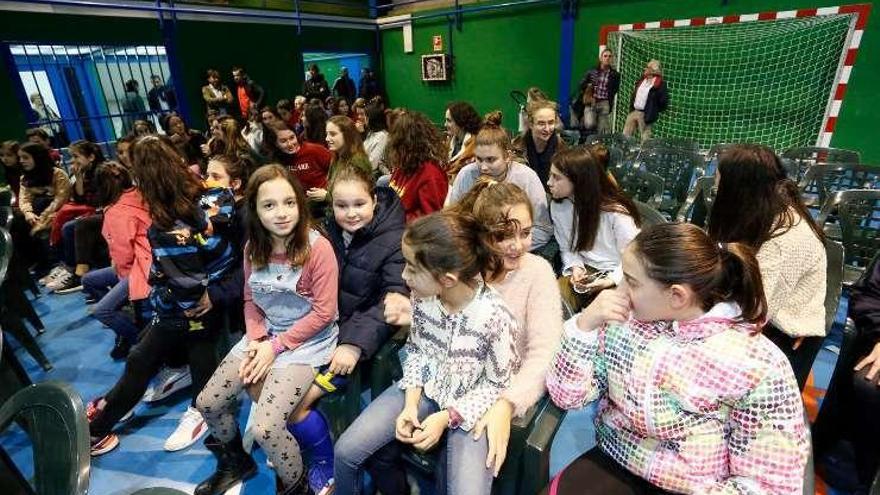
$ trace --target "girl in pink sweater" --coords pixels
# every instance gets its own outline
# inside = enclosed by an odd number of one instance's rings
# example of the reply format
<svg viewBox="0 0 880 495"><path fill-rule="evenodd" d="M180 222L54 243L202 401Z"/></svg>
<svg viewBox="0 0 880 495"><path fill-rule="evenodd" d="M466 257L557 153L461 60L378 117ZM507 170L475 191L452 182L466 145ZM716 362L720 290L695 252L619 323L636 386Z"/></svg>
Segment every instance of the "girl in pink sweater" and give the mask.
<svg viewBox="0 0 880 495"><path fill-rule="evenodd" d="M197 399L196 405L208 424L210 433L204 444L218 459L217 471L195 488L195 495L216 495L256 473L256 463L243 449L236 419L239 393L246 388L256 399L255 419L252 427L257 441L273 464L283 489L278 493L305 493L309 487L299 446L286 427L288 418L312 383L316 369L330 362L337 340L337 310L338 270L335 255L329 241L312 228L306 197L298 181L282 165L272 164L260 168L252 175L245 194L248 205L248 243L245 248L244 272L245 282L244 293L246 334L224 359Z"/></svg>
<svg viewBox="0 0 880 495"><path fill-rule="evenodd" d="M522 415L544 395L545 389L544 379L554 352L558 346L562 328L561 298L551 266L542 258L530 252L533 227L533 209L529 196L515 184L481 179L452 209L459 213L472 214L480 224L491 227L496 248L503 254L503 264L500 270L490 275L487 280L489 285L500 293L502 299L517 319L519 325L512 338L522 361L512 374L511 383L478 422L472 432L475 439L480 439L485 432L490 447L485 465L497 476L505 459L512 418ZM391 320L406 323L411 311L407 298L391 294L386 302L386 314Z"/></svg>

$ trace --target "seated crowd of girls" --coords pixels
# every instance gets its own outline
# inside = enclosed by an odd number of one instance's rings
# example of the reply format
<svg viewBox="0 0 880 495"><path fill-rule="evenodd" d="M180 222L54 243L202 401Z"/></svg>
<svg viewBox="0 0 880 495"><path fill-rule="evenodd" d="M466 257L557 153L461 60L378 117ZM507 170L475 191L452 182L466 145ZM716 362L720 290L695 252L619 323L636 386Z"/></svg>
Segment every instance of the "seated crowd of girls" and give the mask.
<svg viewBox="0 0 880 495"><path fill-rule="evenodd" d="M410 489L400 458L404 449L431 450L442 444L438 493L488 493L505 460L512 421L548 395L561 408L578 408L598 398L597 445L554 477L547 493L801 493L810 444L800 393L825 331L825 238L812 220L773 151L758 145L735 145L720 157L709 231L687 224L642 225L639 211L606 170L608 153L601 147L567 149L558 137L556 104L540 98L529 105L529 130L512 141L495 112L482 119L469 103L451 103L446 112L448 143L426 115L406 109L385 110L379 101L330 118L318 101L266 107L244 128L230 116L212 116L209 140L202 139L176 116L168 119L169 136L126 137L117 142L118 161L106 161L99 147L82 140L71 144L70 176L57 166L45 144L3 142L2 156L8 178L18 173L15 239L62 266L47 280L63 291L81 280L98 318L118 335L113 358L127 358L124 372L110 390L87 406L93 456L108 453L120 443L113 429L133 409L163 366L189 366L192 384L191 404L184 417L186 440L169 438L167 450L181 450L201 437L217 459L217 470L195 488L198 495L218 494L252 476L258 467L244 448L237 418L242 391L254 398L250 429L275 470L278 494L361 493L366 471L382 494L407 494ZM323 396L344 390L348 374L369 361L400 326L409 327L401 380L377 396L333 444L327 419L314 409ZM221 325L229 313L241 313L243 336L221 360L216 355ZM876 349L860 367L879 362ZM564 306L574 315L563 322ZM134 306L134 320L122 307Z"/></svg>

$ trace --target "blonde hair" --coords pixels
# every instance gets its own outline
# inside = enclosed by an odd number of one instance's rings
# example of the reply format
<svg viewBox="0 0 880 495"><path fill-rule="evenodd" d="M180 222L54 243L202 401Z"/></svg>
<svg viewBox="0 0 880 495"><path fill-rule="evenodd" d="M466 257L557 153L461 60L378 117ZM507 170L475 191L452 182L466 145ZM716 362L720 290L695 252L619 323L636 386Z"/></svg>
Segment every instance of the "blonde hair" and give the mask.
<svg viewBox="0 0 880 495"><path fill-rule="evenodd" d="M534 121L534 117L537 112L544 109L548 109L553 110L554 114L558 115L558 106L556 102L551 100L534 100L528 104L526 109L529 117L529 121Z"/></svg>

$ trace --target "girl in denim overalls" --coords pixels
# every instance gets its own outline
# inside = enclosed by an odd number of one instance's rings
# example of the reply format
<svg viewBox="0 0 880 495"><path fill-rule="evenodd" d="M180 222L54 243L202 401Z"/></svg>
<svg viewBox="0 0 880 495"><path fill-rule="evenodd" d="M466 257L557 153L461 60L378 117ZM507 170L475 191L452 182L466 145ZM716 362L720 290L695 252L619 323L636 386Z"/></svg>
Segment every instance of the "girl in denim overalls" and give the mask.
<svg viewBox="0 0 880 495"><path fill-rule="evenodd" d="M197 495L220 494L230 487L255 474L257 465L243 449L235 415L238 410L240 392L246 387L257 402L253 427L255 438L273 464L281 483L280 493L289 494L309 493L299 446L285 426L289 416L310 386L317 368L329 362L337 341L337 308L338 268L331 244L311 227L305 196L299 183L280 165L267 165L253 174L247 189L249 239L245 251L244 267L246 284L244 290L246 335L227 355L197 400L197 407L206 419L211 433L204 443L218 458L217 471L195 489Z"/></svg>

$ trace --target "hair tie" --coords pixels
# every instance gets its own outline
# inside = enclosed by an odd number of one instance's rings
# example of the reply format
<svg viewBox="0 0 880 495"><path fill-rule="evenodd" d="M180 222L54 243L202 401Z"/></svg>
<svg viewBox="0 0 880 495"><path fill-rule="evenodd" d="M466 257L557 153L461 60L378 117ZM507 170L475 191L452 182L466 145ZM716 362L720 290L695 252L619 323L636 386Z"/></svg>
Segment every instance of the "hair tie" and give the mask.
<svg viewBox="0 0 880 495"><path fill-rule="evenodd" d="M719 249L719 254L723 254L726 250L726 246L723 243L719 242L717 244L718 251Z"/></svg>

